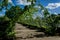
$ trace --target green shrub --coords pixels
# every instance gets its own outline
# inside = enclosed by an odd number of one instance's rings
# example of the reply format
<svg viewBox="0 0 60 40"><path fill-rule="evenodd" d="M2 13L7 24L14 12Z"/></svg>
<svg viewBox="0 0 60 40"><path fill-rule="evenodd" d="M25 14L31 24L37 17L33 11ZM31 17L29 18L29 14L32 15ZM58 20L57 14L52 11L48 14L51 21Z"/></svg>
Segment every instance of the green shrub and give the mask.
<svg viewBox="0 0 60 40"><path fill-rule="evenodd" d="M56 27L46 26L45 31L44 31L46 35L55 35L56 31Z"/></svg>
<svg viewBox="0 0 60 40"><path fill-rule="evenodd" d="M13 21L9 20L4 20L4 18L0 18L0 38L4 38L2 39L6 38L9 39L7 38L14 37L15 31L14 33L14 29L15 23Z"/></svg>

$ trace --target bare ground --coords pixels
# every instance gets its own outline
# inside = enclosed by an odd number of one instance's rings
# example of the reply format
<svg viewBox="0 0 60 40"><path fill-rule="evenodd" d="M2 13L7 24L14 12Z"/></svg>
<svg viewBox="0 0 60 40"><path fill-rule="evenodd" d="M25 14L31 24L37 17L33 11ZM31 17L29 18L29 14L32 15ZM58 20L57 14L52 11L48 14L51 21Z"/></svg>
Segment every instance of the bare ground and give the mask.
<svg viewBox="0 0 60 40"><path fill-rule="evenodd" d="M47 36L42 32L38 32L35 30L29 29L24 26L20 24L16 23L15 30L16 34L15 34L16 36L16 40L60 40L60 37L58 36Z"/></svg>

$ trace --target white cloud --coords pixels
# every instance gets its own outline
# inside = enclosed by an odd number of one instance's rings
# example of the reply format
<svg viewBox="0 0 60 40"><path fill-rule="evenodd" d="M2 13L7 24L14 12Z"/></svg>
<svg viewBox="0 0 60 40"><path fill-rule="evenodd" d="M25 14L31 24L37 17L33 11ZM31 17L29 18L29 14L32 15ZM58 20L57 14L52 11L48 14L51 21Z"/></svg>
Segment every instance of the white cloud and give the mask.
<svg viewBox="0 0 60 40"><path fill-rule="evenodd" d="M40 9L41 7L37 5L36 5L33 7Z"/></svg>
<svg viewBox="0 0 60 40"><path fill-rule="evenodd" d="M12 0L8 0L8 2L12 3Z"/></svg>
<svg viewBox="0 0 60 40"><path fill-rule="evenodd" d="M55 12L54 14L58 15L59 14Z"/></svg>
<svg viewBox="0 0 60 40"><path fill-rule="evenodd" d="M44 10L41 11L44 12Z"/></svg>
<svg viewBox="0 0 60 40"><path fill-rule="evenodd" d="M57 12L53 12L49 11L50 15L51 14L59 15L58 14Z"/></svg>
<svg viewBox="0 0 60 40"><path fill-rule="evenodd" d="M49 9L54 9L60 7L60 3L50 3L45 7Z"/></svg>
<svg viewBox="0 0 60 40"><path fill-rule="evenodd" d="M16 4L19 5L30 5L31 3L32 2L27 2L27 0L15 0Z"/></svg>
<svg viewBox="0 0 60 40"><path fill-rule="evenodd" d="M0 14L0 17L6 15L4 14Z"/></svg>
<svg viewBox="0 0 60 40"><path fill-rule="evenodd" d="M27 0L14 0L15 4L18 5L31 5L31 2L27 2ZM9 0L8 2L13 4L12 0Z"/></svg>
<svg viewBox="0 0 60 40"><path fill-rule="evenodd" d="M8 0L8 2L12 4L13 5L15 4L11 1L13 0Z"/></svg>

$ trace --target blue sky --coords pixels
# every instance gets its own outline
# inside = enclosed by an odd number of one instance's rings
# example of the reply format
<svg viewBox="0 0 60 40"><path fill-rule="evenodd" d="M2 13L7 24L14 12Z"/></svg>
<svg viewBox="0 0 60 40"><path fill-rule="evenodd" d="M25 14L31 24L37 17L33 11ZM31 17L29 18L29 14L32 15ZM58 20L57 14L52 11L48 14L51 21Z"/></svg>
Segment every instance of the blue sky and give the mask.
<svg viewBox="0 0 60 40"><path fill-rule="evenodd" d="M59 14L60 14L60 0L40 0L40 3L49 10L50 13Z"/></svg>
<svg viewBox="0 0 60 40"><path fill-rule="evenodd" d="M42 4L45 8L47 8L50 13L58 14L59 13L60 15L60 0L37 0L36 5L38 3ZM30 5L31 3L32 2L27 2L27 0L10 0L8 1L14 5L20 5L20 7L22 7L26 5ZM0 12L0 16L3 15L4 15L5 10L4 10Z"/></svg>

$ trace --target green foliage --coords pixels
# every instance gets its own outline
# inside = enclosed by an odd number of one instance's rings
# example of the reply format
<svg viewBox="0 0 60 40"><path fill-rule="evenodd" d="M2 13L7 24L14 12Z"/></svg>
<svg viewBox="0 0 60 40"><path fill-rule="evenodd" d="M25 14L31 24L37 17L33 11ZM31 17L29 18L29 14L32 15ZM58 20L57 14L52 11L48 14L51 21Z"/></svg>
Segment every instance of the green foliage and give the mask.
<svg viewBox="0 0 60 40"><path fill-rule="evenodd" d="M50 14L52 15L50 15L47 9L45 10L44 10L43 14L44 12L44 17L43 18L39 17L37 17L34 19L32 14L33 12L32 10L30 13L30 10L25 11L23 15L21 15L19 20L21 20L19 22L23 23L21 24L25 24L29 25L30 28L32 26L33 27L37 26L35 27L44 29L44 32L45 34L54 35L56 32L58 25L60 25L60 18L59 20L60 16L58 15ZM31 25L31 26L30 27L30 25ZM40 31L41 31L41 30L40 29Z"/></svg>
<svg viewBox="0 0 60 40"><path fill-rule="evenodd" d="M50 16L48 15L50 14L47 9L44 9L44 13L43 11L44 15L44 17Z"/></svg>
<svg viewBox="0 0 60 40"><path fill-rule="evenodd" d="M20 15L23 14L22 11L22 9L18 6L13 6L8 10L6 12L6 16L13 21L17 21Z"/></svg>
<svg viewBox="0 0 60 40"><path fill-rule="evenodd" d="M9 38L14 36L15 33L14 30L15 23L9 20L6 20L5 17L1 17L3 18L0 18L0 38L8 38L9 36Z"/></svg>
<svg viewBox="0 0 60 40"><path fill-rule="evenodd" d="M8 0L0 0L1 1L0 4L0 11L4 8L8 9L7 8L8 4Z"/></svg>
<svg viewBox="0 0 60 40"><path fill-rule="evenodd" d="M7 6L8 4L8 0L3 0L2 2L2 6Z"/></svg>
<svg viewBox="0 0 60 40"><path fill-rule="evenodd" d="M39 10L37 8L33 8L35 7L30 5L29 6L25 6L23 12L23 13L19 18L20 22L28 24L32 24L30 22L34 23L32 22L33 20L33 16L34 12L37 12Z"/></svg>
<svg viewBox="0 0 60 40"><path fill-rule="evenodd" d="M43 16L45 17L39 17L39 16L34 19L34 17L33 16L36 11L37 13L39 9L35 8L34 6L36 5L33 3L37 1L35 0L27 0L27 2L31 2L31 5L28 5L23 8L25 9L22 9L18 6L13 6L9 9L7 9L8 2L8 0L3 0L2 2L1 0L0 6L0 10L5 7L7 10L6 10L5 14L7 14L3 17L0 17L0 37L13 37L15 33L14 30L15 26L14 28L16 22L17 22L18 19L18 23L19 22L23 24L26 24L30 27L34 27L46 29L43 31L47 34L54 35L56 33L57 27L60 28L60 15L56 15L52 14L50 16L50 14L46 8L45 8L40 4L37 5L41 7L40 9L45 11L43 11Z"/></svg>
<svg viewBox="0 0 60 40"><path fill-rule="evenodd" d="M14 27L17 20L18 20L19 16L23 14L22 11L22 9L18 6L13 6L8 10L6 11L6 15L9 19L10 20L8 24L8 27L5 32L7 33L8 37L14 36L15 33L14 30L15 27Z"/></svg>
<svg viewBox="0 0 60 40"><path fill-rule="evenodd" d="M5 16L0 18L0 29L1 27L0 32L0 37L4 38L4 37L8 38L16 36L13 34L15 34L14 29L16 27L14 27L17 20L18 20L19 16L23 14L25 11L26 10L22 10L19 6L12 6L11 8L6 10L5 15ZM1 9L5 7L6 8L7 8L8 2L8 0L3 0L0 6L1 8Z"/></svg>
<svg viewBox="0 0 60 40"><path fill-rule="evenodd" d="M60 16L57 20L58 15L51 14L50 16L45 19L46 20L45 23L47 23L45 30L46 34L49 34L54 35L56 32L57 28L60 23L58 22L60 19L59 20ZM57 26L57 24L58 24L58 25Z"/></svg>
<svg viewBox="0 0 60 40"><path fill-rule="evenodd" d="M28 0L27 1L32 3L30 4L34 4L35 1L36 3L36 0Z"/></svg>

